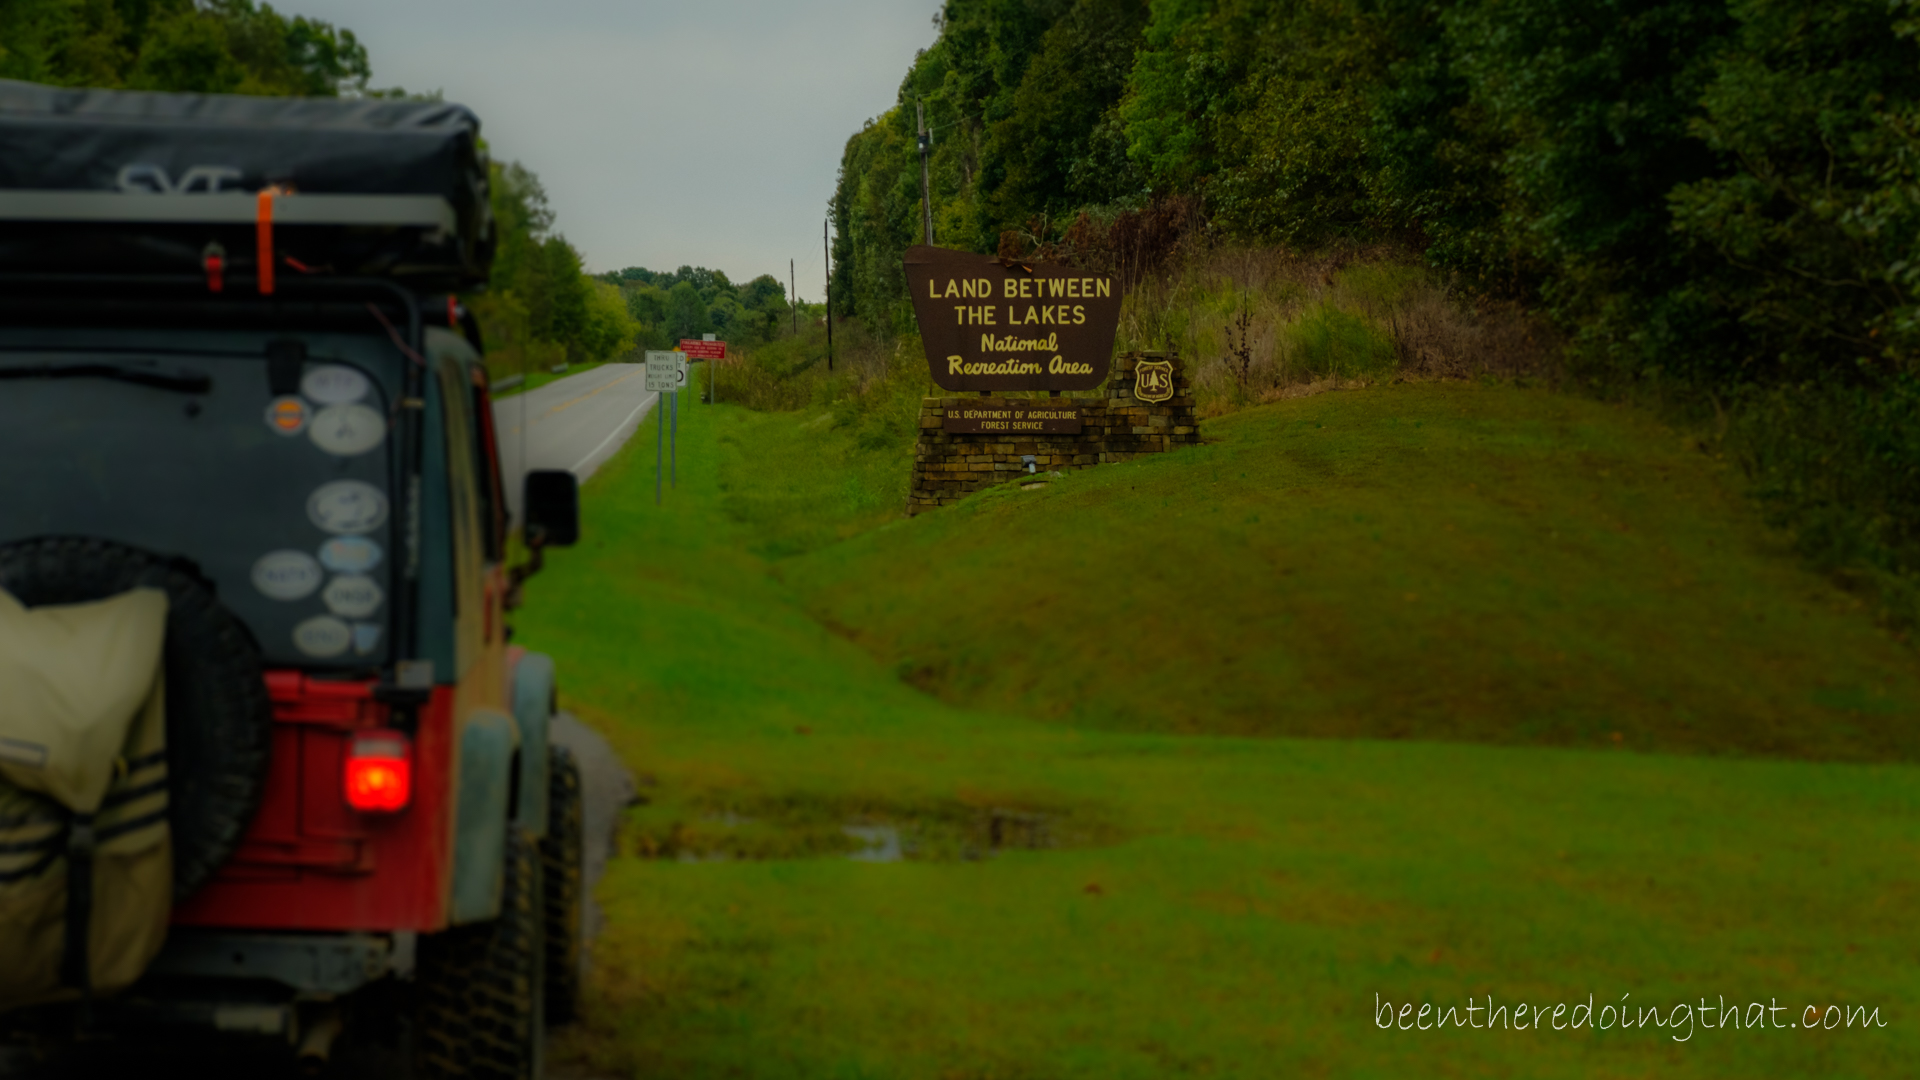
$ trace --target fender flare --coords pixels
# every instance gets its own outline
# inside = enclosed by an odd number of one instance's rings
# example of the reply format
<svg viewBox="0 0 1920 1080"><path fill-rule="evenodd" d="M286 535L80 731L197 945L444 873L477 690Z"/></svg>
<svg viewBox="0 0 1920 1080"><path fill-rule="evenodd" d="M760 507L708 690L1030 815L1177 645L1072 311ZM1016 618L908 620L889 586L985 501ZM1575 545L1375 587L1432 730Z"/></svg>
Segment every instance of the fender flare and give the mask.
<svg viewBox="0 0 1920 1080"><path fill-rule="evenodd" d="M459 739L452 867L449 886L448 923L463 924L495 918L499 911L518 735L513 718L494 710L479 709L469 713L461 727Z"/></svg>
<svg viewBox="0 0 1920 1080"><path fill-rule="evenodd" d="M546 654L527 652L519 657L512 670L510 700L520 737L520 781L516 823L536 836L545 837L548 827L548 775L550 724L557 686L555 661Z"/></svg>

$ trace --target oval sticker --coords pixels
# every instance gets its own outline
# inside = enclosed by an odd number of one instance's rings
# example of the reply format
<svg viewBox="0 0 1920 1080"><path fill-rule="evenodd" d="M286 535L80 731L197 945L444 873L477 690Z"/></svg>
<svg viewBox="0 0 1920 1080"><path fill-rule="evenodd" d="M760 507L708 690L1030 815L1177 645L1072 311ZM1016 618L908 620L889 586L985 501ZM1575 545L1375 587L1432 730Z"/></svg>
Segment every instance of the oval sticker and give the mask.
<svg viewBox="0 0 1920 1080"><path fill-rule="evenodd" d="M383 591L373 578L362 575L341 575L335 577L322 592L322 599L332 613L349 618L365 618L377 610L384 598Z"/></svg>
<svg viewBox="0 0 1920 1080"><path fill-rule="evenodd" d="M317 367L307 372L300 384L301 392L308 398L322 405L342 404L359 401L367 395L371 383L366 376L354 368L336 364Z"/></svg>
<svg viewBox="0 0 1920 1080"><path fill-rule="evenodd" d="M294 550L280 550L263 555L253 565L251 579L257 590L271 599L285 601L298 600L311 594L319 587L324 575L320 563L305 552Z"/></svg>
<svg viewBox="0 0 1920 1080"><path fill-rule="evenodd" d="M388 508L386 497L373 485L357 480L336 480L322 485L311 494L307 506L310 519L318 528L337 534L356 534L372 531L385 522Z"/></svg>
<svg viewBox="0 0 1920 1080"><path fill-rule="evenodd" d="M352 631L346 622L332 616L319 616L302 621L293 629L293 640L297 649L306 655L322 658L338 656L347 651L352 641Z"/></svg>
<svg viewBox="0 0 1920 1080"><path fill-rule="evenodd" d="M373 449L383 441L386 433L386 420L378 411L365 404L352 403L327 406L319 411L308 424L308 435L315 445L327 453L339 456L354 456Z"/></svg>
<svg viewBox="0 0 1920 1080"><path fill-rule="evenodd" d="M326 541L319 550L319 563L328 570L340 573L363 573L376 567L382 558L382 551L378 543L369 538L361 536L339 536Z"/></svg>
<svg viewBox="0 0 1920 1080"><path fill-rule="evenodd" d="M307 404L298 396L282 396L272 400L266 408L265 420L270 429L283 436L299 435L307 426L310 414Z"/></svg>

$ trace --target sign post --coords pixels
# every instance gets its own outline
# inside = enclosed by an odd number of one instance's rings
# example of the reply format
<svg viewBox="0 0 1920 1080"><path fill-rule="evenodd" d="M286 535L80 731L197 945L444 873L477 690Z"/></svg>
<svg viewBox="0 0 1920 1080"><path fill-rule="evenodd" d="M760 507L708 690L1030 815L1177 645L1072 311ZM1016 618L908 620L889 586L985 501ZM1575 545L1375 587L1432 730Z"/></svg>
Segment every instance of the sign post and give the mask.
<svg viewBox="0 0 1920 1080"><path fill-rule="evenodd" d="M713 403L717 400L715 397L717 368L709 366L709 403ZM705 333L701 335L703 344L716 342L717 338L714 333ZM722 357L724 359L724 342L720 346ZM686 352L683 347L682 352Z"/></svg>
<svg viewBox="0 0 1920 1080"><path fill-rule="evenodd" d="M648 350L645 355L645 390L659 394L671 394L677 388L682 367L678 353L669 351ZM663 459L666 455L665 436L667 421L663 410L659 407L663 402L656 400L656 505L660 505L662 494Z"/></svg>
<svg viewBox="0 0 1920 1080"><path fill-rule="evenodd" d="M675 351L675 384L671 392L670 405L672 428L669 444L669 485L677 488L677 405L679 390L687 383L689 368L688 360L684 353Z"/></svg>

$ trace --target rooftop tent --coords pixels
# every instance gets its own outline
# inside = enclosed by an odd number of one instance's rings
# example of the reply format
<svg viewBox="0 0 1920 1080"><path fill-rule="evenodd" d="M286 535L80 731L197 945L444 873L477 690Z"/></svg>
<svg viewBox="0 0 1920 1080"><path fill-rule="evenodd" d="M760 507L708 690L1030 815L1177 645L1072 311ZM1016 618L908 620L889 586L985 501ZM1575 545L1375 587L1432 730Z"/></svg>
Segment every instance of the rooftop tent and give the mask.
<svg viewBox="0 0 1920 1080"><path fill-rule="evenodd" d="M133 274L204 274L211 255L242 290L258 287L260 252L272 251L272 276L338 275L387 277L421 291L467 289L486 282L493 246L486 159L479 145L479 120L463 106L433 102L280 98L67 89L0 79L0 273Z"/></svg>

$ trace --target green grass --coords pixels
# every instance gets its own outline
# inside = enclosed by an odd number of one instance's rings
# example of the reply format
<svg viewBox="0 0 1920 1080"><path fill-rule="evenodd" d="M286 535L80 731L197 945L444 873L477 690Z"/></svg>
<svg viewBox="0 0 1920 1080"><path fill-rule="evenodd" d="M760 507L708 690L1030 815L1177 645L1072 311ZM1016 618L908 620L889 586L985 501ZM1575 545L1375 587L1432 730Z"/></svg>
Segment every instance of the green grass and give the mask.
<svg viewBox="0 0 1920 1080"><path fill-rule="evenodd" d="M1660 656L1732 610L1800 619L1798 670L1834 673L1806 716L1852 733L1754 752L1905 759L1911 694L1913 660L1757 534L1705 460L1632 415L1518 390L1425 388L1294 401L1217 422L1214 446L1087 473L1046 491L993 493L953 511L861 530L885 519L885 463L818 418L696 407L681 418L681 487L652 506L652 440L641 434L587 486L585 540L530 583L517 639L561 657L564 701L605 732L646 785L598 897L607 910L585 1024L560 1049L603 1075L707 1077L1898 1076L1916 1054L1920 807L1912 765L1657 752L1644 746L1715 747L1670 735L1671 701L1794 683L1770 637L1727 623L1714 666ZM1381 1031L1374 1000L1456 1004L1491 993L1496 1003L1714 1001L1878 1006L1884 1029L1694 1031ZM1612 716L1635 737L1595 748L1573 722L1503 731L1518 706L1480 718L1507 684L1550 704L1600 689L1629 705L1642 675L1645 700ZM1406 739L1246 737L1264 692L1294 731L1365 732L1378 702L1410 704ZM842 859L845 822L895 823L925 857L878 865ZM1542 690L1512 658L1529 633L1582 660L1574 688ZM997 810L1046 815L1056 847L991 852L985 824ZM1673 549L1693 592L1650 590L1641 544ZM1346 632L1298 635L1270 613L1293 606ZM1278 555L1311 590L1244 569ZM946 662L945 675L930 696L903 679ZM1045 541L1077 536L1087 567ZM1062 686L1098 704L1059 713Z"/></svg>
<svg viewBox="0 0 1920 1080"><path fill-rule="evenodd" d="M1223 733L1411 737L1648 748L1912 762L1920 753L1920 675L1913 652L1873 626L1857 601L1794 563L1712 465L1682 437L1632 412L1545 391L1457 383L1406 385L1278 403L1208 422L1209 446L1066 476L1042 491L1007 488L922 520L885 527L781 569L812 609L917 682L951 700L1105 727Z"/></svg>
<svg viewBox="0 0 1920 1080"><path fill-rule="evenodd" d="M718 482L719 506L753 554L771 559L814 550L899 518L906 501L913 460L911 445L884 444L862 448L860 429L840 430L831 410L796 415L728 412L730 424L718 436L717 449L728 466Z"/></svg>

